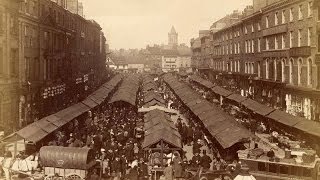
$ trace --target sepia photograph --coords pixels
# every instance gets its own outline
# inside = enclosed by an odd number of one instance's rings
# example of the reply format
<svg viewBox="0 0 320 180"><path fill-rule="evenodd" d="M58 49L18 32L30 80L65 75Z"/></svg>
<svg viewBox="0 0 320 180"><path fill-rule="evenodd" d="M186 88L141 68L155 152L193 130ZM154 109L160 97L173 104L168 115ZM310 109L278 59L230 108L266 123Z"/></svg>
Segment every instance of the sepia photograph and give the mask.
<svg viewBox="0 0 320 180"><path fill-rule="evenodd" d="M102 0L0 0L0 180L299 180L320 180L320 0Z"/></svg>

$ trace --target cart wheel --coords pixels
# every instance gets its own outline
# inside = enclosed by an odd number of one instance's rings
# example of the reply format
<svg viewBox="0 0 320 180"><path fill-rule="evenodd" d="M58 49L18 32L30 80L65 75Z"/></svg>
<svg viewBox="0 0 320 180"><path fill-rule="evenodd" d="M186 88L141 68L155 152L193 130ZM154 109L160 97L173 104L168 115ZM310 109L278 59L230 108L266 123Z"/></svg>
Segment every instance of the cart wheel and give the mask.
<svg viewBox="0 0 320 180"><path fill-rule="evenodd" d="M201 176L199 180L208 180L208 178L204 176L202 176L202 178Z"/></svg>
<svg viewBox="0 0 320 180"><path fill-rule="evenodd" d="M65 180L83 180L83 179L80 175L76 174L70 174L66 176Z"/></svg>
<svg viewBox="0 0 320 180"><path fill-rule="evenodd" d="M57 177L53 174L51 174L46 176L45 176L44 180L63 180L63 177Z"/></svg>

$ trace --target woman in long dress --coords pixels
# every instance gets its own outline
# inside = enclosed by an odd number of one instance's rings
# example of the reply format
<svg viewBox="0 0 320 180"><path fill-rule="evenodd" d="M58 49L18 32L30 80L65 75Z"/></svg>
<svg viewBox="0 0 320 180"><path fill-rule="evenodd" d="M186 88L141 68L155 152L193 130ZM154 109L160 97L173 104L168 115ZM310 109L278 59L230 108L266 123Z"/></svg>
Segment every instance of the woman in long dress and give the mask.
<svg viewBox="0 0 320 180"><path fill-rule="evenodd" d="M177 151L175 152L174 153L173 164L174 178L178 180L183 178L183 173L182 162L182 158L181 158L179 153Z"/></svg>

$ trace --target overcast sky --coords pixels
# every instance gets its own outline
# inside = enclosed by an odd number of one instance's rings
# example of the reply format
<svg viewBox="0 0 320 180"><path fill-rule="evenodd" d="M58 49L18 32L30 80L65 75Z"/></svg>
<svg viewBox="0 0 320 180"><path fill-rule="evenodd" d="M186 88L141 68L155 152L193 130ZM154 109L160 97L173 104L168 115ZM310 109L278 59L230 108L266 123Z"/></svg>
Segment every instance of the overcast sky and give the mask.
<svg viewBox="0 0 320 180"><path fill-rule="evenodd" d="M167 35L171 28L171 26L174 26L179 35L179 43L185 43L189 46L189 42L192 37L197 37L199 29L209 29L212 23L225 15L230 13L234 10L242 10L248 5L252 5L252 0L81 0L84 5L84 13L87 19L94 19L101 25L111 49L128 48L143 48L149 44L167 44Z"/></svg>

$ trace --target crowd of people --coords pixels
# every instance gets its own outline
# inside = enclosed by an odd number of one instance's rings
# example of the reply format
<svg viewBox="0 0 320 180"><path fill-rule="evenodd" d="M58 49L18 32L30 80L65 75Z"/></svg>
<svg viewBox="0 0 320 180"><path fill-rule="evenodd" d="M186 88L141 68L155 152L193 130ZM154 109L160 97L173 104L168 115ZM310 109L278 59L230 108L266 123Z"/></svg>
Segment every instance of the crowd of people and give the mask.
<svg viewBox="0 0 320 180"><path fill-rule="evenodd" d="M115 104L109 105L101 107L99 111L94 112L90 112L84 123L80 123L76 120L70 124L69 128L64 131L59 131L56 135L55 140L50 141L48 145L55 145L71 147L88 147L93 149L96 155L96 159L101 162L102 173L102 177L106 178L125 179L135 180L136 179L147 179L148 175L147 161L144 157L141 147L141 137L137 138L135 132L137 125L143 120L131 106L123 106Z"/></svg>

